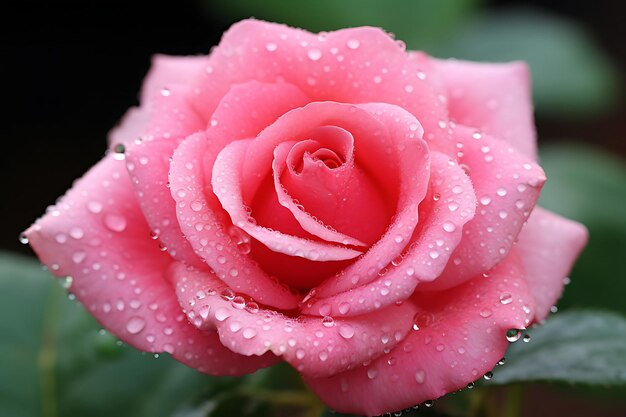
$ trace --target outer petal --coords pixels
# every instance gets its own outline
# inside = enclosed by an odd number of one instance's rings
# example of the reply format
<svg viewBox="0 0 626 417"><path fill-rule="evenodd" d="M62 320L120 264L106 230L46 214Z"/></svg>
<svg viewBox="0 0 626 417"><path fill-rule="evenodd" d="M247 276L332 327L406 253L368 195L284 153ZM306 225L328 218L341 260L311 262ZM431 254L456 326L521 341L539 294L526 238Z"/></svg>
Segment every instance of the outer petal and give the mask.
<svg viewBox="0 0 626 417"><path fill-rule="evenodd" d="M509 328L525 328L532 318L532 299L523 276L523 270L513 253L494 270L488 280L480 276L458 287L438 293L418 293L414 300L420 309L415 318L415 323L418 330L413 332L389 353L380 357L369 364L328 378L305 378L306 382L324 402L337 411L362 414L371 416L402 409L435 398L464 387L492 369L505 352L508 344L505 334Z"/></svg>
<svg viewBox="0 0 626 417"><path fill-rule="evenodd" d="M157 54L152 57L150 69L144 81L140 96L140 103L147 103L155 93L159 93L164 89L168 89L176 85L189 85L190 81L199 77L201 72L206 68L208 57L204 55L190 56L170 56L162 54Z"/></svg>
<svg viewBox="0 0 626 417"><path fill-rule="evenodd" d="M158 244L149 238L149 229L136 202L124 164L109 156L95 166L41 219L26 231L32 246L40 258L56 276L73 276L71 290L97 320L115 335L138 349L153 352L168 352L182 362L203 372L214 374L243 374L272 363L275 359L270 356L249 358L235 354L221 345L214 332L199 331L186 321L177 302L174 290L163 274L172 260L168 255L159 250Z"/></svg>
<svg viewBox="0 0 626 417"><path fill-rule="evenodd" d="M144 81L140 97L140 107L133 107L129 109L120 122L109 134L109 144L114 145L120 143L129 144L146 133L148 129L152 114L152 100L164 91L177 86L188 84L190 79L198 76L199 72L204 70L207 64L208 56L186 56L180 57L157 54L153 56L150 69Z"/></svg>
<svg viewBox="0 0 626 417"><path fill-rule="evenodd" d="M210 185L205 173L213 168L212 164L206 167L205 158L215 158L212 153L206 151L209 146L206 136L202 131L186 139L176 151L171 165L170 174L171 193L177 204L177 216L181 230L196 252L222 280L235 290L247 294L264 304L282 309L291 309L298 305L297 297L267 275L246 255L249 249L243 250L235 239L229 238L229 232L238 233L239 228L232 225L223 212L211 209L207 200L207 189Z"/></svg>
<svg viewBox="0 0 626 417"><path fill-rule="evenodd" d="M340 319L303 316L293 319L271 310L259 309L255 302L247 302L243 296L237 296L212 274L177 264L170 271L172 281L176 284L179 299L193 323L202 329L217 329L223 344L236 352L246 355L262 355L269 351L281 356L303 374L316 377L327 376L355 367L378 356L397 345L410 331L416 309L412 303L405 303L400 306L393 305L379 314Z"/></svg>
<svg viewBox="0 0 626 417"><path fill-rule="evenodd" d="M464 126L456 126L455 137L458 141L459 163L466 168L472 181L478 201L475 218L464 227L463 238L443 273L433 282L421 284L421 289L440 289L449 288L475 276L480 273L486 273L504 258L514 243L524 223L536 203L542 186L546 179L543 170L530 159L518 153L506 143L476 132Z"/></svg>
<svg viewBox="0 0 626 417"><path fill-rule="evenodd" d="M404 253L386 264L371 283L362 279L357 268L349 267L343 273L317 288L315 292L316 297L306 303L303 311L313 315L322 312L336 316L343 315L356 315L377 310L409 298L419 283L431 281L439 276L462 237L463 225L473 218L476 201L469 179L460 167L447 156L434 151L431 155L431 188L427 197L420 205L420 223Z"/></svg>
<svg viewBox="0 0 626 417"><path fill-rule="evenodd" d="M584 226L576 222L564 218L541 208L537 206L530 216L527 223L520 233L517 248L521 255L521 262L524 267L526 280L534 297L536 305L536 321L544 320L562 292L564 283L564 278L569 272L588 239L588 232Z"/></svg>
<svg viewBox="0 0 626 417"><path fill-rule="evenodd" d="M348 29L317 35L282 25L252 20L245 20L234 25L226 32L219 45L210 56L209 66L198 83L198 105L211 114L217 103L216 97L223 95L230 85L254 79L265 82L284 80L299 87L314 101L333 101L349 103L382 102L399 105L418 117L423 125L431 147L448 151L452 149L445 123L441 125L447 118L445 106L438 98L443 92L436 89L427 76L428 69L409 59L403 47L380 29L374 28L360 28Z"/></svg>
<svg viewBox="0 0 626 417"><path fill-rule="evenodd" d="M442 77L447 90L450 119L458 123L473 127L497 138L506 141L527 157L536 160L536 141L534 125L529 70L524 62L514 62L501 64L489 63L479 63L455 60L440 60L432 59L433 69Z"/></svg>
<svg viewBox="0 0 626 417"><path fill-rule="evenodd" d="M181 235L175 214L175 210L167 184L167 174L169 170L169 159L177 145L188 135L203 128L206 124L205 120L197 114L188 99L189 95L188 88L173 85L166 90L154 93L147 105L150 109L150 120L143 133L141 141L135 141L126 145L126 153L127 167L136 191L136 197L152 230L173 257L191 264L199 264L190 246Z"/></svg>

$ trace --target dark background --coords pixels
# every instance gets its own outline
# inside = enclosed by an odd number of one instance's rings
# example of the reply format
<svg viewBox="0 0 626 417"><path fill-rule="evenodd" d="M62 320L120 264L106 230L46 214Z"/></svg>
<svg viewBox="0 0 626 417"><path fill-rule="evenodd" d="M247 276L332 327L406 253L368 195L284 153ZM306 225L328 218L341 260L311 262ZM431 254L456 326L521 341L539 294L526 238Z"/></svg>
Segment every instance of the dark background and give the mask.
<svg viewBox="0 0 626 417"><path fill-rule="evenodd" d="M106 134L128 107L136 103L136 97L153 53L182 54L207 53L232 22L231 18L208 12L196 1L173 2L106 0L84 1L43 1L22 0L12 2L4 16L4 33L1 47L4 77L2 88L8 109L2 113L9 118L4 122L2 162L3 200L0 204L1 227L0 248L24 252L30 250L17 244L17 236L82 174L102 156L106 146ZM581 1L537 0L524 2L578 21L608 54L622 73L626 62L626 53L622 1ZM624 114L624 95L620 93L618 106L598 116L581 120L563 120L538 117L538 130L541 139L574 136L624 156L626 148L623 133L626 129ZM521 4L513 1L490 1L484 7L495 9ZM10 23L16 24L6 31Z"/></svg>

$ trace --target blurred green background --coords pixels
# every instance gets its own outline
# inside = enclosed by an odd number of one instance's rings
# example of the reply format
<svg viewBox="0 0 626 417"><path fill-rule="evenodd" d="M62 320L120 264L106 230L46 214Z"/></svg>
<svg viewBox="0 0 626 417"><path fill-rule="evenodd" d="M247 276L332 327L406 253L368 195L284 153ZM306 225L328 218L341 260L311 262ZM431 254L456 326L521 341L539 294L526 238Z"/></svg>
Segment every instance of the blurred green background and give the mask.
<svg viewBox="0 0 626 417"><path fill-rule="evenodd" d="M380 26L404 41L409 49L422 49L435 56L486 61L526 60L531 66L541 162L549 177L540 202L545 207L586 224L590 231L590 241L571 275L571 282L558 306L561 311L573 310L547 331L586 322L574 309L599 309L618 313L601 317L607 328L595 336L626 344L623 323L626 312L626 170L624 69L626 62L622 3L608 0L596 2L451 0L320 0L314 1L256 0L161 2L104 0L87 2L25 0L11 3L8 16L22 23L5 35L0 49L10 72L2 89L9 93L11 107L1 164L5 197L0 204L1 225L0 292L0 416L221 416L320 415L320 407L287 367L279 367L240 379L212 379L181 366L164 355L157 359L122 345L98 326L34 260L28 248L18 244L16 236L104 153L106 133L129 106L136 103L136 95L153 53L187 54L206 53L233 21L252 16L317 31L363 25ZM568 378L544 378L558 381L501 388L492 385L447 396L425 414L464 415L468 408L476 415L532 416L536 415L603 416L626 416L626 376L626 352L620 350L605 366L618 371L611 385L591 388L558 383ZM513 346L507 369L516 370L514 358L529 354L521 344ZM537 339L527 346L542 346Z"/></svg>

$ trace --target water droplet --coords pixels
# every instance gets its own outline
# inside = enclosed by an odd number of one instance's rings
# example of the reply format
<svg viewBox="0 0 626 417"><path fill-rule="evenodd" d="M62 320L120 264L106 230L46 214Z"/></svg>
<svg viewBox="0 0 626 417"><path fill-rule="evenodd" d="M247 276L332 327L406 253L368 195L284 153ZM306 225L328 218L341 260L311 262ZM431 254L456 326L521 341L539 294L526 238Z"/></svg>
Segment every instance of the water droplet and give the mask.
<svg viewBox="0 0 626 417"><path fill-rule="evenodd" d="M355 332L354 328L349 324L344 324L339 327L339 333L343 338L348 339L352 338L354 336Z"/></svg>
<svg viewBox="0 0 626 417"><path fill-rule="evenodd" d="M26 234L25 233L21 233L19 236L19 242L22 244L28 244L29 242L29 240Z"/></svg>
<svg viewBox="0 0 626 417"><path fill-rule="evenodd" d="M72 259L74 263L78 264L82 262L86 257L86 252L82 251L77 251L72 254Z"/></svg>
<svg viewBox="0 0 626 417"><path fill-rule="evenodd" d="M374 379L377 377L378 373L378 371L377 370L373 368L369 368L367 371L367 375L369 379Z"/></svg>
<svg viewBox="0 0 626 417"><path fill-rule="evenodd" d="M318 61L322 56L322 51L316 48L312 48L314 49L310 49L307 54L308 58L313 61Z"/></svg>
<svg viewBox="0 0 626 417"><path fill-rule="evenodd" d="M321 351L318 356L321 361L326 361L328 358L328 353L325 351Z"/></svg>
<svg viewBox="0 0 626 417"><path fill-rule="evenodd" d="M125 152L126 150L124 145L120 143L113 146L113 158L117 160L124 160L125 158Z"/></svg>
<svg viewBox="0 0 626 417"><path fill-rule="evenodd" d="M203 206L202 202L198 201L193 201L190 205L191 209L196 212L200 211L201 210Z"/></svg>
<svg viewBox="0 0 626 417"><path fill-rule="evenodd" d="M416 382L420 384L424 383L425 379L425 372L422 370L418 370L415 374L415 378Z"/></svg>
<svg viewBox="0 0 626 417"><path fill-rule="evenodd" d="M233 306L234 307L238 309L244 309L245 307L245 299L241 296L237 296L232 299L231 303Z"/></svg>
<svg viewBox="0 0 626 417"><path fill-rule="evenodd" d="M481 317L486 318L490 317L492 314L492 310L488 308L485 308L481 310L479 314L480 314Z"/></svg>
<svg viewBox="0 0 626 417"><path fill-rule="evenodd" d="M221 294L220 294L222 298L228 301L230 301L234 299L235 297L235 295L233 291L229 288L226 288L222 290Z"/></svg>
<svg viewBox="0 0 626 417"><path fill-rule="evenodd" d="M100 213L102 211L103 207L101 203L97 201L89 201L87 204L87 208L91 213L96 214Z"/></svg>
<svg viewBox="0 0 626 417"><path fill-rule="evenodd" d="M433 200L436 201L438 201L439 200L441 196L440 193L435 193L433 196Z"/></svg>
<svg viewBox="0 0 626 417"><path fill-rule="evenodd" d="M120 215L112 214L107 214L104 218L104 223L106 227L113 231L117 232L121 232L125 230L127 226L126 218Z"/></svg>
<svg viewBox="0 0 626 417"><path fill-rule="evenodd" d="M455 231L456 227L453 223L449 222L445 222L443 225L444 232L445 231L450 233Z"/></svg>
<svg viewBox="0 0 626 417"><path fill-rule="evenodd" d="M523 337L522 341L526 343L530 342L531 338L532 337L528 334L525 334Z"/></svg>
<svg viewBox="0 0 626 417"><path fill-rule="evenodd" d="M73 277L71 276L66 276L63 282L63 286L66 290L70 290L73 283Z"/></svg>
<svg viewBox="0 0 626 417"><path fill-rule="evenodd" d="M496 190L496 194L501 197L503 197L507 195L507 190L504 188L501 187Z"/></svg>
<svg viewBox="0 0 626 417"><path fill-rule="evenodd" d="M507 330L506 334L506 338L509 342L513 343L519 340L521 336L521 331L518 329L513 329L515 328Z"/></svg>
<svg viewBox="0 0 626 417"><path fill-rule="evenodd" d="M493 377L493 372L490 371L485 374L484 374L483 378L488 381L492 379Z"/></svg>
<svg viewBox="0 0 626 417"><path fill-rule="evenodd" d="M254 338L257 334L256 330L255 330L251 328L247 328L243 331L242 335L244 339L249 339L247 340Z"/></svg>
<svg viewBox="0 0 626 417"><path fill-rule="evenodd" d="M334 320L333 318L329 316L325 316L322 320L322 325L323 323L324 327L331 327L335 325Z"/></svg>
<svg viewBox="0 0 626 417"><path fill-rule="evenodd" d="M215 319L218 321L222 322L231 316L231 314L229 310L225 308L221 307L223 308L218 308L215 312Z"/></svg>
<svg viewBox="0 0 626 417"><path fill-rule="evenodd" d="M500 302L504 305L510 304L513 300L513 296L509 293L504 293L500 295Z"/></svg>
<svg viewBox="0 0 626 417"><path fill-rule="evenodd" d="M126 329L129 333L133 334L137 334L142 331L145 327L146 323L144 319L140 317L135 316L130 318L126 325Z"/></svg>
<svg viewBox="0 0 626 417"><path fill-rule="evenodd" d="M251 302L247 302L245 307L246 311L247 311L254 314L259 312L259 306L256 302L250 301Z"/></svg>
<svg viewBox="0 0 626 417"><path fill-rule="evenodd" d="M71 237L78 240L82 238L84 235L84 231L79 227L74 227L72 228L71 228L69 233Z"/></svg>
<svg viewBox="0 0 626 417"><path fill-rule="evenodd" d="M278 49L278 45L276 43L272 42L268 42L265 46L266 50L270 52L274 52Z"/></svg>
<svg viewBox="0 0 626 417"><path fill-rule="evenodd" d="M347 41L347 46L348 48L353 50L358 49L360 45L360 41L356 39L351 39Z"/></svg>
<svg viewBox="0 0 626 417"><path fill-rule="evenodd" d="M351 306L350 305L348 302L341 302L338 308L340 314L347 314L349 311Z"/></svg>

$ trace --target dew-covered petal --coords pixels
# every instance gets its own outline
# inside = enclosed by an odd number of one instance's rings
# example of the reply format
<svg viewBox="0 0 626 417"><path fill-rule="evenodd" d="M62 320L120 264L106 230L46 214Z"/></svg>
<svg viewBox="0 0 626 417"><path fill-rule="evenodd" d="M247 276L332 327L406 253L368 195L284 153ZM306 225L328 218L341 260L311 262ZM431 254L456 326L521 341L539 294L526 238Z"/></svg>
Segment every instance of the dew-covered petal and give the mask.
<svg viewBox="0 0 626 417"><path fill-rule="evenodd" d="M543 170L529 158L519 153L509 144L463 126L457 125L454 136L457 141L458 157L459 164L466 169L473 185L478 202L475 217L464 227L462 239L440 277L429 283L421 284L421 289L444 289L458 284L480 273L485 273L504 258L514 243L523 225L536 203L542 186L546 179Z"/></svg>
<svg viewBox="0 0 626 417"><path fill-rule="evenodd" d="M316 205L308 210L315 212L315 218L311 213L306 211L310 205L305 206L295 201L292 195L294 192L301 196L308 196L309 192L305 193L294 190L293 185L302 185L302 182L295 182L287 191L281 179L287 168L287 160L293 148L299 144L308 144L305 142L314 142L313 150L319 149L322 145L316 141L309 140L304 142L282 142L274 151L274 159L272 163L272 172L274 187L279 203L290 211L293 217L305 231L326 241L357 246L366 246L366 244L357 239L342 233L324 223L320 216L320 208L324 215L327 208L338 214L342 207L331 207L327 204ZM313 197L319 201L319 197L326 196L331 193L328 188L335 185L339 177L351 176L348 170L354 170L352 152L350 148L351 159L343 163L350 165L344 167L338 167L331 171L342 171L340 172L332 172L319 160L312 162L310 158L306 158L303 164L311 164L316 172L316 177L323 177L320 182L315 181L315 185L324 190ZM342 191L346 191L346 181L342 181ZM341 192L343 201L347 201L344 192ZM340 128L326 126L325 129L338 129ZM345 210L339 216L345 215ZM308 183L312 182L304 180Z"/></svg>
<svg viewBox="0 0 626 417"><path fill-rule="evenodd" d="M180 225L180 229L195 251L223 281L233 289L255 298L258 302L282 309L291 309L297 305L297 297L262 271L256 263L248 256L250 249L241 229L233 225L224 213L213 210L208 206L206 195L212 191L205 175L206 169L211 170L212 166L206 167L204 158L215 158L207 149L209 146L205 132L200 132L189 137L177 148L172 161L170 171L171 194L176 202L177 217Z"/></svg>
<svg viewBox="0 0 626 417"><path fill-rule="evenodd" d="M175 283L180 303L186 311L192 323L202 329L217 329L222 343L234 351L244 355L261 355L271 352L283 358L304 375L315 377L326 376L358 366L377 357L398 344L411 330L416 306L408 302L398 306L394 305L377 314L346 318L300 316L296 318L290 318L278 312L260 307L255 302L233 292L220 280L208 271L204 272L178 263L170 269L171 280Z"/></svg>
<svg viewBox="0 0 626 417"><path fill-rule="evenodd" d="M243 166L246 159L246 153L252 140L239 140L229 144L219 153L213 167L212 182L213 191L220 201L222 206L230 216L232 223L265 245L273 251L316 261L332 261L352 259L358 256L362 253L349 248L292 236L287 234L258 225L252 219L246 211L242 194Z"/></svg>
<svg viewBox="0 0 626 417"><path fill-rule="evenodd" d="M314 101L333 101L350 103L383 102L399 105L418 117L423 124L429 144L433 149L452 150L447 129L438 123L447 119L446 105L437 98L445 92L439 90L430 82L429 69L409 59L402 44L397 42L380 29L368 27L347 29L317 35L283 25L252 20L245 20L232 26L224 35L219 45L211 54L209 63L197 85L198 92L197 103L208 113L212 113L220 96L226 92L230 85L253 79L270 83L282 80L295 85Z"/></svg>
<svg viewBox="0 0 626 417"><path fill-rule="evenodd" d="M526 225L522 228L516 246L520 254L521 262L524 268L525 276L536 304L536 320L540 321L545 319L563 291L564 280L587 241L588 237L587 229L581 224L558 215L540 207L536 207L531 214Z"/></svg>
<svg viewBox="0 0 626 417"><path fill-rule="evenodd" d="M420 203L419 212L420 221L417 229L406 246L406 250L399 256L386 263L371 282L365 281L351 266L336 277L319 286L311 299L306 302L303 311L309 314L319 314L320 311L330 309L332 315L356 315L377 310L410 297L419 283L431 281L439 275L450 259L452 253L461 239L463 227L474 215L476 201L471 183L464 171L448 156L438 152L431 152L430 189L425 199ZM338 293L337 289L349 288Z"/></svg>
<svg viewBox="0 0 626 417"><path fill-rule="evenodd" d="M110 332L135 348L150 352L167 352L180 361L203 372L218 375L244 374L273 363L275 359L270 356L249 358L234 353L221 345L214 332L200 331L187 322L177 301L174 290L163 274L173 260L159 248L158 243L150 238L150 230L137 203L124 163L109 155L94 167L43 217L27 230L26 234L34 250L49 270L57 276L66 278L71 285L69 289L92 315Z"/></svg>
<svg viewBox="0 0 626 417"><path fill-rule="evenodd" d="M522 62L498 63L479 63L452 59L448 60L431 59L434 70L442 77L447 91L450 119L456 122L484 132L498 139L506 141L521 153L532 160L536 160L536 138L533 117L533 110L528 66Z"/></svg>
<svg viewBox="0 0 626 417"><path fill-rule="evenodd" d="M151 67L143 82L140 98L140 107L130 107L119 123L109 134L109 144L113 146L120 144L129 144L146 134L152 120L154 101L171 93L171 89L186 89L190 79L197 77L207 64L208 56L170 56L157 54L152 57ZM178 112L183 115L185 110L179 108Z"/></svg>
<svg viewBox="0 0 626 417"><path fill-rule="evenodd" d="M429 149L421 138L423 132L419 123L411 114L396 106L382 103L359 104L359 108L366 111L387 129L386 134L378 135L377 142L384 147L382 151L370 147L370 143L357 141L355 146L358 160L360 151L372 159L381 159L385 155L395 162L396 177L398 192L393 220L385 232L363 257L347 268L339 275L327 281L312 291L311 296L324 297L351 289L357 286L366 284L378 278L381 271L404 251L409 243L418 222L418 207L427 193L431 163Z"/></svg>
<svg viewBox="0 0 626 417"><path fill-rule="evenodd" d="M132 142L125 145L125 157L128 171L136 191L136 196L153 233L174 258L192 264L200 264L193 251L180 232L175 213L175 207L167 187L170 159L175 148L187 135L204 128L206 121L197 114L188 99L189 95L188 87L173 85L166 90L156 92L146 105L150 107L150 119L142 135Z"/></svg>
<svg viewBox="0 0 626 417"><path fill-rule="evenodd" d="M150 69L144 80L140 95L140 101L142 104L147 103L154 94L162 94L164 89L169 89L173 86L180 86L189 85L190 81L199 77L201 72L206 68L208 57L204 55L178 56L174 56L162 54L156 54L152 56Z"/></svg>
<svg viewBox="0 0 626 417"><path fill-rule="evenodd" d="M432 400L464 387L489 372L504 355L508 342L506 335L507 330L525 328L533 318L533 302L516 255L512 253L507 259L495 268L489 278L479 276L455 288L437 293L417 293L413 299L419 310L414 317L415 329L391 351L364 366L326 378L315 378L305 377L305 381L320 398L333 409L340 412L370 415L378 415L412 406L427 400Z"/></svg>

